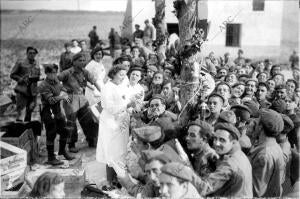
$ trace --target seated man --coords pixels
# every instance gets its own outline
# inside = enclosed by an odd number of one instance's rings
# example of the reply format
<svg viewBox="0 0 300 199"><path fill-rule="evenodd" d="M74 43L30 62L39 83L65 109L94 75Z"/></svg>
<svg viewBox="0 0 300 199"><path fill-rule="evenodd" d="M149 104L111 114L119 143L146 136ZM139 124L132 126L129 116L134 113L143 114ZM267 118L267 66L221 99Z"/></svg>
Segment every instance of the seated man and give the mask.
<svg viewBox="0 0 300 199"><path fill-rule="evenodd" d="M239 143L240 132L230 123L218 123L215 127L214 140L213 145L216 152L220 157L216 164L216 169L214 172L210 173L208 177L204 179L200 178L195 174L193 178L193 183L202 196L219 197L244 197L248 198L253 197L252 186L252 170L251 165L247 157L241 150Z"/></svg>
<svg viewBox="0 0 300 199"><path fill-rule="evenodd" d="M161 173L159 177L160 187L160 196L164 198L180 199L183 198L201 198L199 194L195 188L191 183L192 182L193 170L188 167L176 162L170 162L172 163L168 163L161 168Z"/></svg>

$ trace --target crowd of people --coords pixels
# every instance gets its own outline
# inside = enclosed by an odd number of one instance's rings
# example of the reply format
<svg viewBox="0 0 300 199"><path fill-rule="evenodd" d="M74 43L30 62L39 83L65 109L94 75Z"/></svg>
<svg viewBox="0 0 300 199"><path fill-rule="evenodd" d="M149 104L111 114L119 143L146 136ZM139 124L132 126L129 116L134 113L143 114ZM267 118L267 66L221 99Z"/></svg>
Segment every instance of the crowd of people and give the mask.
<svg viewBox="0 0 300 199"><path fill-rule="evenodd" d="M299 184L300 116L299 59L295 52L290 58L294 79L286 79L282 72L282 66L274 63L269 59L254 61L243 56L243 50L239 49L237 59L231 59L229 52L219 58L212 52L198 63L202 67L199 73L203 73L210 79L212 92L196 94L194 103L182 104L180 72L183 61L189 57L182 58L178 40L168 47L165 53L161 52L157 46L153 45L152 29L147 27L143 33L137 24L132 43L120 44L116 51L106 52L103 43L91 39L90 45L91 51L87 46L87 42L74 40L65 44L65 50L56 64L44 64L45 79L38 84L41 71L35 57L39 50L28 46L26 59L18 61L11 71L11 78L18 82L15 89L18 115L17 121L30 121L30 115L36 104L36 98L40 94L42 102L41 115L46 131L48 163L54 165L64 164L54 154L55 137L59 134L59 154L70 160L75 158L70 154L79 152L77 145L78 135L77 125L80 125L90 148L96 148L96 161L106 164L108 185L101 188L107 191L123 187L131 196L184 198L217 197L241 197L245 198L264 197L297 196ZM112 66L104 68L103 57L109 53L114 58ZM187 121L182 125L179 121L185 110ZM95 26L89 35L92 39L97 35ZM56 177L55 183L61 186L61 179ZM193 52L184 52L189 56L193 56ZM114 39L114 29L109 38Z"/></svg>

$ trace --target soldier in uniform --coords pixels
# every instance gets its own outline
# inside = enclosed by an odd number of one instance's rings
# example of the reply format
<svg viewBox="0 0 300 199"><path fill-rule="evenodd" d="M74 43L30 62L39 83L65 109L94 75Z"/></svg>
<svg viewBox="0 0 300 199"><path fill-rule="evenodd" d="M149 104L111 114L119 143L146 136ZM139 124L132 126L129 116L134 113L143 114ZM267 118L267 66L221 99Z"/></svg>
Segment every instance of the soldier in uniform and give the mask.
<svg viewBox="0 0 300 199"><path fill-rule="evenodd" d="M17 116L16 121L31 121L31 115L36 105L37 87L37 82L39 81L41 73L40 72L40 68L38 63L35 59L38 52L36 48L29 46L26 51L27 58L23 60L18 60L12 70L10 75L11 79L12 79L18 82L15 88L16 96L17 112Z"/></svg>
<svg viewBox="0 0 300 199"><path fill-rule="evenodd" d="M71 125L73 129L70 140L69 144L69 148L70 152L79 152L75 145L78 139L78 135L76 123L76 118L78 119L81 126L86 137L86 139L90 147L96 147L98 128L98 123L93 118L93 114L89 108L89 103L84 95L85 87L87 86L87 82L89 82L93 85L100 91L100 86L97 82L94 76L90 73L84 68L86 64L86 57L84 53L80 52L73 56L73 60L72 61L73 67L64 71L58 75L58 79L63 82L63 85L67 92L71 100L71 103L63 103L66 116Z"/></svg>
<svg viewBox="0 0 300 199"><path fill-rule="evenodd" d="M208 177L204 179L199 177L195 175L193 178L193 183L202 196L219 197L244 197L249 198L253 197L252 186L252 168L247 156L242 152L239 144L240 132L230 123L218 123L215 127L214 140L213 144L217 154L221 157L216 161L216 169L214 172L210 173Z"/></svg>
<svg viewBox="0 0 300 199"><path fill-rule="evenodd" d="M70 100L67 94L62 90L64 90L57 77L58 66L54 64L48 64L50 65L45 65L45 69L46 79L42 81L39 87L39 91L41 95L42 104L43 106L41 114L42 120L44 122L46 130L46 142L48 154L48 163L52 165L60 165L64 163L56 158L54 152L54 145L55 139L57 134L60 134L59 149L59 155L63 155L67 160L71 160L75 158L71 156L66 152L66 144L69 137L69 131L66 124L66 119L62 112L61 108L60 103L63 100L70 104Z"/></svg>
<svg viewBox="0 0 300 199"><path fill-rule="evenodd" d="M161 169L161 173L159 177L161 197L165 197L174 199L195 198L201 198L199 194L195 188L191 183L193 178L193 170L190 168L180 163L176 162L172 162L164 165Z"/></svg>

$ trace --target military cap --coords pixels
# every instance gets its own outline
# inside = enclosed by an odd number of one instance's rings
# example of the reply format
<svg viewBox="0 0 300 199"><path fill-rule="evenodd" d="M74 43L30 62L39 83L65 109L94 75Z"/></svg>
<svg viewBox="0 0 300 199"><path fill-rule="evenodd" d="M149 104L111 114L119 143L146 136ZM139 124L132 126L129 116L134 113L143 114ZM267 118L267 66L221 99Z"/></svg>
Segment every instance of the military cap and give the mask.
<svg viewBox="0 0 300 199"><path fill-rule="evenodd" d="M283 119L281 115L275 111L270 109L261 109L260 114L260 121L264 128L268 130L268 132L272 133L273 136L275 136L279 134L284 128L284 123Z"/></svg>
<svg viewBox="0 0 300 199"><path fill-rule="evenodd" d="M246 84L251 81L255 82L255 84L257 84L257 80L252 78L249 79L245 82Z"/></svg>
<svg viewBox="0 0 300 199"><path fill-rule="evenodd" d="M267 83L265 82L259 82L258 84L258 88L259 86L263 86L267 88L268 91L269 89L269 87Z"/></svg>
<svg viewBox="0 0 300 199"><path fill-rule="evenodd" d="M216 85L216 90L219 86L224 85L225 85L229 88L230 94L231 92L231 87L227 82L223 81L222 81Z"/></svg>
<svg viewBox="0 0 300 199"><path fill-rule="evenodd" d="M138 138L145 142L152 142L157 140L161 138L162 134L162 130L161 127L157 126L144 126L142 127L133 129L132 131L136 134Z"/></svg>
<svg viewBox="0 0 300 199"><path fill-rule="evenodd" d="M222 111L219 116L217 123L220 122L225 122L230 123L234 125L236 124L236 119L237 121L235 113L232 111Z"/></svg>
<svg viewBox="0 0 300 199"><path fill-rule="evenodd" d="M76 54L72 57L72 62L73 62L81 58L82 57L86 58L86 55L82 52L80 52Z"/></svg>
<svg viewBox="0 0 300 199"><path fill-rule="evenodd" d="M194 120L196 121L192 121L188 123L187 127L189 127L193 125L198 126L202 129L200 130L202 134L206 134L211 135L213 134L213 127L208 123L204 121L198 120Z"/></svg>
<svg viewBox="0 0 300 199"><path fill-rule="evenodd" d="M217 97L221 98L221 99L224 104L225 100L226 99L222 98L224 97L219 94L215 92L211 93L208 97L208 101L211 97Z"/></svg>
<svg viewBox="0 0 300 199"><path fill-rule="evenodd" d="M161 173L162 172L159 178L168 178L168 176L170 176L175 177L184 181L192 182L193 171L188 167L180 163L176 162L166 163L161 169Z"/></svg>
<svg viewBox="0 0 300 199"><path fill-rule="evenodd" d="M245 86L245 83L240 81L236 83L231 87L234 88L238 86L241 85Z"/></svg>
<svg viewBox="0 0 300 199"><path fill-rule="evenodd" d="M262 74L266 74L267 78L268 77L268 73L264 71L259 73L258 73L256 77L257 79L258 77L258 76Z"/></svg>
<svg viewBox="0 0 300 199"><path fill-rule="evenodd" d="M284 114L281 114L282 117L284 122L284 130L281 132L285 134L289 133L293 128L294 130L294 124L291 118Z"/></svg>
<svg viewBox="0 0 300 199"><path fill-rule="evenodd" d="M230 123L217 123L215 126L215 131L218 130L225 130L229 132L235 139L239 140L239 139L241 135L240 131L232 124Z"/></svg>
<svg viewBox="0 0 300 199"><path fill-rule="evenodd" d="M277 111L279 113L283 113L285 112L287 107L286 102L282 99L278 99L273 101L271 107L270 105L270 109Z"/></svg>
<svg viewBox="0 0 300 199"><path fill-rule="evenodd" d="M34 50L36 54L38 54L38 50L35 48L31 46L28 46L26 50L27 54L29 52L27 51Z"/></svg>
<svg viewBox="0 0 300 199"><path fill-rule="evenodd" d="M58 65L54 64L43 64L45 74L46 73L50 73L54 72L54 69L57 73L58 69Z"/></svg>
<svg viewBox="0 0 300 199"><path fill-rule="evenodd" d="M275 91L276 90L286 89L286 85L282 84L278 85L275 87Z"/></svg>
<svg viewBox="0 0 300 199"><path fill-rule="evenodd" d="M259 109L259 104L253 101L254 100L250 100L248 101L244 101L243 104L249 108L251 116L256 117L260 116L259 115L258 113Z"/></svg>
<svg viewBox="0 0 300 199"><path fill-rule="evenodd" d="M149 65L148 64L147 69L152 71L154 72L157 72L158 70L156 66L154 65Z"/></svg>
<svg viewBox="0 0 300 199"><path fill-rule="evenodd" d="M239 109L247 111L251 114L252 112L249 107L243 104L238 104L231 107L231 109L235 109L233 108L238 109Z"/></svg>
<svg viewBox="0 0 300 199"><path fill-rule="evenodd" d="M144 150L141 152L141 156L144 161L148 162L154 159L158 160L164 163L167 163L172 161L172 159L168 156L169 155L161 151L157 150Z"/></svg>
<svg viewBox="0 0 300 199"><path fill-rule="evenodd" d="M166 105L166 101L164 97L165 96L163 96L160 94L154 94L150 100L149 99L149 103L154 99L160 99L164 105L165 103Z"/></svg>

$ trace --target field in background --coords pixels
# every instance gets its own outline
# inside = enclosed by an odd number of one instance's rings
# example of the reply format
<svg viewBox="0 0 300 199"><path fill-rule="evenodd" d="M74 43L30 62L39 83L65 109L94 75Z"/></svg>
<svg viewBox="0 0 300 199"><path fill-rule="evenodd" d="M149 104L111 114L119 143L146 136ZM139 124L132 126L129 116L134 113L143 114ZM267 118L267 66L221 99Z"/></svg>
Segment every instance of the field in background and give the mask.
<svg viewBox="0 0 300 199"><path fill-rule="evenodd" d="M58 63L60 55L64 50L63 45L65 42L74 38L79 39L88 39L88 33L91 29L93 25L97 25L99 38L107 42L110 29L114 28L118 30L123 21L123 13L119 12L101 12L71 11L1 11L1 37L0 68L0 93L10 93L15 84L9 77L11 69L18 59L25 57L25 51L27 46L34 46L39 50L38 59L40 64L49 63ZM105 58L104 63L106 67L111 67L111 59Z"/></svg>

